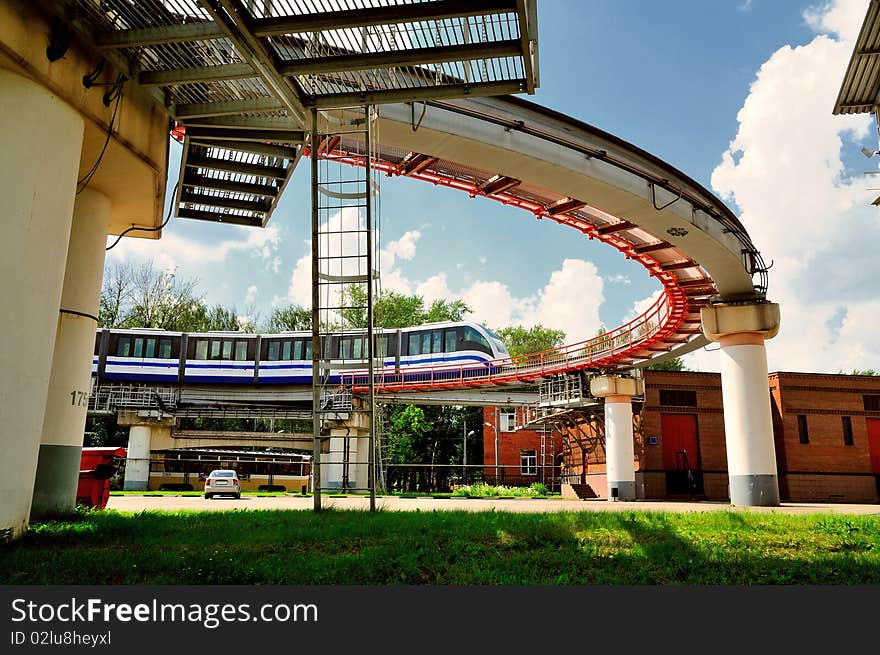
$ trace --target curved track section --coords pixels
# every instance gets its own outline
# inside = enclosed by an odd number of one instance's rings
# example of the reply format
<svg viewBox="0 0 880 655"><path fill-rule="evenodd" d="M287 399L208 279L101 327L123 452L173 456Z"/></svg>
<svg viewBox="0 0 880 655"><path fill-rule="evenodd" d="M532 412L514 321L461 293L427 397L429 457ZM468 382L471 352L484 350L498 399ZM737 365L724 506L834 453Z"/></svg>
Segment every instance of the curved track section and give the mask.
<svg viewBox="0 0 880 655"><path fill-rule="evenodd" d="M550 351L497 361L485 367L438 367L405 374L388 369L376 373L375 383L379 391L419 390L467 386L526 384L549 376L581 370L624 371L690 352L708 343L701 333L699 310L713 297L728 301L762 298L767 292L767 269L738 218L711 193L679 171L638 148L600 130L534 104L510 96L428 103L423 114L409 105L383 106L377 128L381 161L372 163L390 176L405 176L488 198L524 210L535 217L569 226L585 237L605 242L644 267L663 289L654 304L641 316L596 338ZM318 156L364 165L362 143L342 140L322 144ZM359 389L369 381L365 373L346 373L344 383Z"/></svg>

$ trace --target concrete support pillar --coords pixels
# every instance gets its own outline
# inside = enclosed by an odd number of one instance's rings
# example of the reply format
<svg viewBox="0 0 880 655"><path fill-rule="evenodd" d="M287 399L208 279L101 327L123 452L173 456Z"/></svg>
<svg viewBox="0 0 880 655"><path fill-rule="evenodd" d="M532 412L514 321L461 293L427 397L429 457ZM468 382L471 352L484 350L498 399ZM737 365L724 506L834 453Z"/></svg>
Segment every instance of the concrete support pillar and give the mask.
<svg viewBox="0 0 880 655"><path fill-rule="evenodd" d="M322 484L325 488L336 489L341 489L343 484L344 464L344 460L346 444L346 438L351 430L343 428L341 429L330 429L329 452L323 455L321 464L322 468L321 473Z"/></svg>
<svg viewBox="0 0 880 655"><path fill-rule="evenodd" d="M605 440L607 495L608 500L632 501L636 499L632 397L644 393L643 380L627 377L602 376L591 379L591 394L605 399Z"/></svg>
<svg viewBox="0 0 880 655"><path fill-rule="evenodd" d="M0 242L0 308L8 319L4 324L4 338L0 343L0 436L0 541L16 538L25 529L29 516L48 389L74 201L84 125L78 113L40 85L17 74L0 69Z"/></svg>
<svg viewBox="0 0 880 655"><path fill-rule="evenodd" d="M101 193L86 188L77 197L74 210L48 394L30 516L36 518L72 511L75 505L83 439L91 377L91 371L110 208L109 200Z"/></svg>
<svg viewBox="0 0 880 655"><path fill-rule="evenodd" d="M780 503L773 432L766 351L764 341L777 335L779 327L779 308L777 304L763 302L729 305L714 305L701 309L703 331L709 339L720 343L721 370L730 500L733 505L746 506L776 506Z"/></svg>
<svg viewBox="0 0 880 655"><path fill-rule="evenodd" d="M149 470L151 446L151 425L130 425L124 480L124 490L147 490L149 481Z"/></svg>
<svg viewBox="0 0 880 655"><path fill-rule="evenodd" d="M370 441L367 433L359 431L358 438L353 440L352 450L353 452L352 459L356 462L351 468L351 477L352 485L361 490L367 489L369 482L369 473Z"/></svg>

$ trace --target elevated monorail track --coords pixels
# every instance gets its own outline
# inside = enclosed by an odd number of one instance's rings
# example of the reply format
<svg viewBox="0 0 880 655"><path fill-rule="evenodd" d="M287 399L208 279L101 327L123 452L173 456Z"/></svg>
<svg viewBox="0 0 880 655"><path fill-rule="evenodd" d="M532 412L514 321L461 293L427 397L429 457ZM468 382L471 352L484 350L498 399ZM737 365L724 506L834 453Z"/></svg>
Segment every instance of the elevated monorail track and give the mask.
<svg viewBox="0 0 880 655"><path fill-rule="evenodd" d="M640 265L659 283L659 297L643 315L594 339L483 366L426 369L416 377L378 369L375 380L377 392L527 384L546 377L576 371L621 372L692 351L708 343L701 331L700 310L711 302L762 303L767 293L767 267L738 218L715 196L682 172L635 146L583 122L504 93L532 93L539 84L536 5L530 0L379 0L333 8L295 0L248 4L237 0L167 0L142 3L40 0L39 5L62 20L71 33L120 71L121 78L142 87L176 123L175 134L185 143L174 213L185 218L265 227L300 159L309 153L310 113L320 111L319 132L339 133L340 120L358 120L359 106L378 105L372 166L393 177L403 176L485 197L571 228L587 238L602 241ZM322 141L315 155L359 166L365 165L364 143L343 134ZM364 373L348 371L344 382L357 389L365 385Z"/></svg>
<svg viewBox="0 0 880 655"><path fill-rule="evenodd" d="M522 210L541 220L551 220L609 245L643 267L662 287L656 301L640 316L593 339L493 363L485 368L442 366L407 375L387 370L376 372L375 384L380 392L523 384L574 371L620 372L690 352L708 343L700 329L700 309L715 299L729 302L762 300L767 290L767 267L739 220L722 202L686 175L642 150L593 127L513 96L436 102L426 105L423 113L411 106L389 105L380 111L381 161L372 163L391 177L402 176L488 198ZM363 152L357 143L343 139L318 155L363 166ZM345 383L359 389L368 381L362 371L344 374ZM417 125L411 119L421 113Z"/></svg>

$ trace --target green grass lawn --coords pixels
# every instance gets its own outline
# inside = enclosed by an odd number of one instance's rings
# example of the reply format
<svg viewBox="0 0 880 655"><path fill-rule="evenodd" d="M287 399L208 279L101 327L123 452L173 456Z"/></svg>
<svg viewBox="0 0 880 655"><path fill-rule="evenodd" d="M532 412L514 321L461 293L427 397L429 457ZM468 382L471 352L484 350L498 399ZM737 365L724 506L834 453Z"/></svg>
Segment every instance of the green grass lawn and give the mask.
<svg viewBox="0 0 880 655"><path fill-rule="evenodd" d="M22 540L0 547L0 584L338 584L521 585L621 584L823 584L880 584L880 517L833 514L793 515L724 511L701 513L618 512L530 514L499 512L444 512L282 511L237 510L228 512L124 513L113 511L82 512L71 521L34 524Z"/></svg>

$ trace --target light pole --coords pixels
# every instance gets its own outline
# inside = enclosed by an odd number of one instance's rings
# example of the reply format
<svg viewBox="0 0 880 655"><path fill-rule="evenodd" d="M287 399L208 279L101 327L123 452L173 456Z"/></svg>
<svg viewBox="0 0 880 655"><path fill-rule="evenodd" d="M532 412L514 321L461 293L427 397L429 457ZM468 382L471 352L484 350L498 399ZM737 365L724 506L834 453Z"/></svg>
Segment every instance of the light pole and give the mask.
<svg viewBox="0 0 880 655"><path fill-rule="evenodd" d="M494 433L494 453L495 475L495 482L496 486L498 485L499 469L499 451L498 453L499 446L498 431L497 427L493 424L485 421L484 425L493 429Z"/></svg>
<svg viewBox="0 0 880 655"><path fill-rule="evenodd" d="M468 432L465 432L464 436L463 445L463 466L462 475L464 480L464 484L467 484L467 438L474 435L476 431L472 430ZM466 423L463 430L466 431Z"/></svg>

